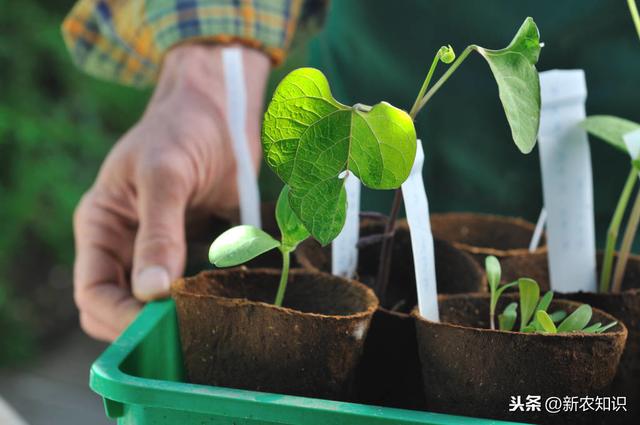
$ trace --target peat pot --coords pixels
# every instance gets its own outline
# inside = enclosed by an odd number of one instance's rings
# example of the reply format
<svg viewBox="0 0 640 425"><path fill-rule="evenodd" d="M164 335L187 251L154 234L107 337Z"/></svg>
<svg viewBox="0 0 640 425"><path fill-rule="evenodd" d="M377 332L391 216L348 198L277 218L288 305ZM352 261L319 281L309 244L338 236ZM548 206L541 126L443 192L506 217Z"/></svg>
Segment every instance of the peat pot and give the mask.
<svg viewBox="0 0 640 425"><path fill-rule="evenodd" d="M527 253L535 228L534 224L520 218L476 213L454 212L450 213L437 213L430 216L432 231L435 238L449 241L457 248L469 253L483 266L486 255L494 255L500 259L516 255ZM535 252L546 252L546 241L543 235L540 245Z"/></svg>
<svg viewBox="0 0 640 425"><path fill-rule="evenodd" d="M415 323L408 313L417 302L414 268L409 229L406 220L398 220L392 254L390 280L385 304L380 306L374 315L365 345L363 357L357 376L357 402L410 409L420 409L424 407L424 396L415 336ZM471 256L444 241L436 240L434 244L438 288L441 293L457 293L485 291L486 285L483 271ZM301 244L296 251L298 262L304 267L314 270L331 271L331 248L321 246L312 239ZM357 272L358 279L368 285L372 286L378 269L381 241L359 249ZM383 233L386 219L373 219L367 218L360 221L360 237Z"/></svg>
<svg viewBox="0 0 640 425"><path fill-rule="evenodd" d="M203 272L194 277L177 280L172 286L171 291L176 304L181 343L187 379L193 383L330 399L345 399L349 397L356 368L360 359L370 322L379 303L372 290L360 283L319 272L291 270L283 307L273 305L280 276L280 270L235 268Z"/></svg>
<svg viewBox="0 0 640 425"><path fill-rule="evenodd" d="M610 393L627 397L627 416L636 418L640 417L640 256L631 255L627 264L620 293L592 293L586 292L566 293L559 293L555 297L582 302L605 311L622 321L628 329L628 336L626 345L615 380ZM530 277L537 280L542 288L549 289L549 277L547 257L546 252L533 255L515 256L503 261L503 279L509 281L521 277ZM598 269L602 259L602 252L598 256Z"/></svg>
<svg viewBox="0 0 640 425"><path fill-rule="evenodd" d="M595 423L593 412L579 413L571 412L564 415L541 412L509 412L511 397L534 395L544 400L549 397L609 395L607 391L615 375L627 335L627 328L621 323L602 334L570 333L556 335L488 330L489 306L490 295L485 294L440 295L440 323L425 320L414 308L412 314L416 321L417 337L428 410L469 416L509 420L521 422L558 424ZM578 307L579 303L563 300L554 300L549 311L564 309L568 314ZM618 320L604 312L594 308L592 321L606 323ZM511 296L502 296L497 311L502 311L507 304L518 298ZM617 413L608 412L613 419Z"/></svg>

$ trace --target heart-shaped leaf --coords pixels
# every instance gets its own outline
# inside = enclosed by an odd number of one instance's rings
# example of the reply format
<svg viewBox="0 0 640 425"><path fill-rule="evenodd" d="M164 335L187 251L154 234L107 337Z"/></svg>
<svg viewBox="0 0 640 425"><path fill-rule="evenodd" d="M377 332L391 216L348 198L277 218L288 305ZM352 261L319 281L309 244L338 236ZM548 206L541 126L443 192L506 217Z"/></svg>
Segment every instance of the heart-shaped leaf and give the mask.
<svg viewBox="0 0 640 425"><path fill-rule="evenodd" d="M618 149L626 153L628 152L623 136L628 133L640 129L640 124L634 122L629 120L613 116L603 115L595 115L587 118L580 124L587 132L596 137L601 139Z"/></svg>
<svg viewBox="0 0 640 425"><path fill-rule="evenodd" d="M399 187L408 176L414 161L416 148L416 137L413 122L407 113L384 102L370 107L359 105L352 107L340 104L332 97L326 77L318 70L311 68L301 68L287 75L278 86L265 115L262 134L262 141L266 162L290 188L289 199L292 209L313 237L323 244L330 242L341 230L345 220L346 200L343 177L346 171L352 171L365 186L375 189L393 189Z"/></svg>
<svg viewBox="0 0 640 425"><path fill-rule="evenodd" d="M250 225L240 225L232 228L222 233L212 244L209 251L209 259L211 263L218 267L230 267L245 263L263 253L280 246L280 242L271 237L270 235L260 229Z"/></svg>
<svg viewBox="0 0 640 425"><path fill-rule="evenodd" d="M507 47L499 50L491 50L476 45L470 46L484 57L490 67L498 86L499 94L516 146L524 153L530 152L535 146L539 124L541 104L539 78L535 67L540 53L540 45L538 28L532 18L527 18L524 22L511 42Z"/></svg>

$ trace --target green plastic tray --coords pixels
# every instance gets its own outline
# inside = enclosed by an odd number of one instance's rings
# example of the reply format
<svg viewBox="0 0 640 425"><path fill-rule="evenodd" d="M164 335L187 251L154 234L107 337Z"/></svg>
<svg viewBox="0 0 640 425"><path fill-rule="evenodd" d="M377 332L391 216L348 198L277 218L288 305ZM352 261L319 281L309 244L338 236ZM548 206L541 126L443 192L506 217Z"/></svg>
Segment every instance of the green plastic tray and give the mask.
<svg viewBox="0 0 640 425"><path fill-rule="evenodd" d="M505 422L365 405L234 389L190 384L182 381L183 371L174 301L168 300L148 304L134 322L93 364L90 375L90 387L103 398L107 416L117 420L118 424L155 425L237 425L282 424L328 425L338 424L369 425L379 424L470 425L509 424Z"/></svg>

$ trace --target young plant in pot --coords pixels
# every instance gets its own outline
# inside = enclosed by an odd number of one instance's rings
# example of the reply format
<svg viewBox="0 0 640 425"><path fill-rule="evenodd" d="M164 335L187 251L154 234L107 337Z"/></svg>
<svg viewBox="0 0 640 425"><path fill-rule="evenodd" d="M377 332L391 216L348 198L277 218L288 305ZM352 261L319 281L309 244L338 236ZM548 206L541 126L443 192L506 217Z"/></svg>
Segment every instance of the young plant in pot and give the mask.
<svg viewBox="0 0 640 425"><path fill-rule="evenodd" d="M502 286L500 263L496 257L491 256L486 258L486 270L491 294L469 294L441 295L440 300L441 323L428 321L414 311L428 409L437 411L464 415L538 423L592 423L593 412L560 414L544 414L544 409L538 412L509 411L510 397L540 396L542 401L551 396L594 396L606 391L614 377L627 335L626 327L609 314L588 305L565 300L554 300L552 291L541 297L539 285L532 279L522 278ZM517 286L519 295L502 293Z"/></svg>
<svg viewBox="0 0 640 425"><path fill-rule="evenodd" d="M598 292L583 292L559 294L562 298L588 303L617 317L627 326L629 334L618 372L611 391L628 398L628 409L626 419L637 417L640 411L640 257L631 254L632 245L637 235L638 225L640 221L640 192L636 192L631 208L629 206L638 179L639 163L636 151L628 149L632 146L625 143L625 136L640 130L640 124L623 118L604 115L595 115L587 118L581 125L591 135L615 148L630 158L629 171L608 226L604 251L599 253L597 258L599 277ZM522 273L535 276L543 287L549 287L549 274L546 252L526 258L513 257L504 262L505 274L509 279ZM640 19L634 0L627 1L640 38ZM625 215L628 215L626 226L619 244L619 235Z"/></svg>
<svg viewBox="0 0 640 425"><path fill-rule="evenodd" d="M418 408L423 406L422 384L418 374L419 363L415 338L415 325L409 314L417 299L409 227L406 221L397 219L402 201L402 193L397 189L389 217L367 213L363 214L361 222L357 273L360 280L374 288L381 304L373 319L365 349L358 379L361 401L397 407ZM509 45L503 49L491 50L475 45L468 46L457 59L451 46L444 46L437 51L409 114L414 119L471 53L477 52L486 60L498 86L499 94L516 146L524 153L530 152L535 143L539 119L540 101L538 77L535 67L540 49L538 30L532 18L527 18ZM441 231L442 226L434 226L436 271L439 293L483 292L486 284L480 265L469 255L457 249L442 238L450 238L450 234ZM311 240L302 244L296 255L302 267L331 271L330 248L323 248ZM515 235L528 244L532 231L526 224L509 219L505 234ZM476 226L495 234L500 232L500 222L494 219ZM432 79L440 62L450 66L432 86Z"/></svg>
<svg viewBox="0 0 640 425"><path fill-rule="evenodd" d="M212 263L219 267L239 266L271 250L280 251L283 269L248 269L244 267L209 271L174 282L171 289L176 304L185 368L189 382L262 391L336 399L348 397L354 370L358 363L371 318L379 302L372 291L360 283L322 273L289 269L289 253L310 234L289 207L288 187L284 187L276 206L276 218L281 234L280 242L260 229L247 225L236 226L221 234L211 245L209 256Z"/></svg>
<svg viewBox="0 0 640 425"><path fill-rule="evenodd" d="M373 291L357 282L314 271L289 270L290 253L303 240L310 236L327 245L339 234L344 224L346 207L344 180L346 173L352 172L373 189L391 189L399 187L409 174L417 150L414 124L406 113L384 102L371 107L342 105L331 97L326 79L317 69L303 68L292 72L278 85L265 116L262 139L266 162L286 184L276 206L276 217L282 237L279 242L259 229L249 226L238 226L222 234L211 246L210 259L218 266L229 267L241 264L261 254L278 249L282 255L282 270L237 268L229 270L216 270L178 281L172 285L172 295L176 302L182 347L188 379L193 382L280 393L335 399L347 398L371 318L378 305Z"/></svg>

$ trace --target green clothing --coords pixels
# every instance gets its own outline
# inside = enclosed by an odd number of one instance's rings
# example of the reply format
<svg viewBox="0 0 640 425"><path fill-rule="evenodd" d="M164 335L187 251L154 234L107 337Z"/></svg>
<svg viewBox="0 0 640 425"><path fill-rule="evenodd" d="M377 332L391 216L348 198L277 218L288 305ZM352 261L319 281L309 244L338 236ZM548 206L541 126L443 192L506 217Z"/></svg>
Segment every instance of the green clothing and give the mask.
<svg viewBox="0 0 640 425"><path fill-rule="evenodd" d="M541 40L545 42L537 70L583 68L586 72L589 94L586 113L619 115L640 122L638 83L640 75L640 45L624 1L582 0L516 2L508 0L478 1L427 0L371 0L363 1L339 0L332 2L324 29L312 42L310 63L325 72L337 99L349 105L358 102L370 104L383 100L406 109L411 106L435 53L442 44L451 44L459 54L468 44L475 43L488 48L501 48L507 45L527 15L532 16L540 28ZM426 157L424 176L432 211L466 210L515 215L535 220L542 204L541 182L537 149L527 156L521 154L513 144L507 122L498 98L497 87L487 65L479 55L473 53L421 113L417 120L418 137L422 139ZM596 220L600 240L603 236L628 170L628 158L598 140L591 144L594 171ZM392 193L374 196L365 192L362 207L388 211ZM437 77L447 66L440 64Z"/></svg>

